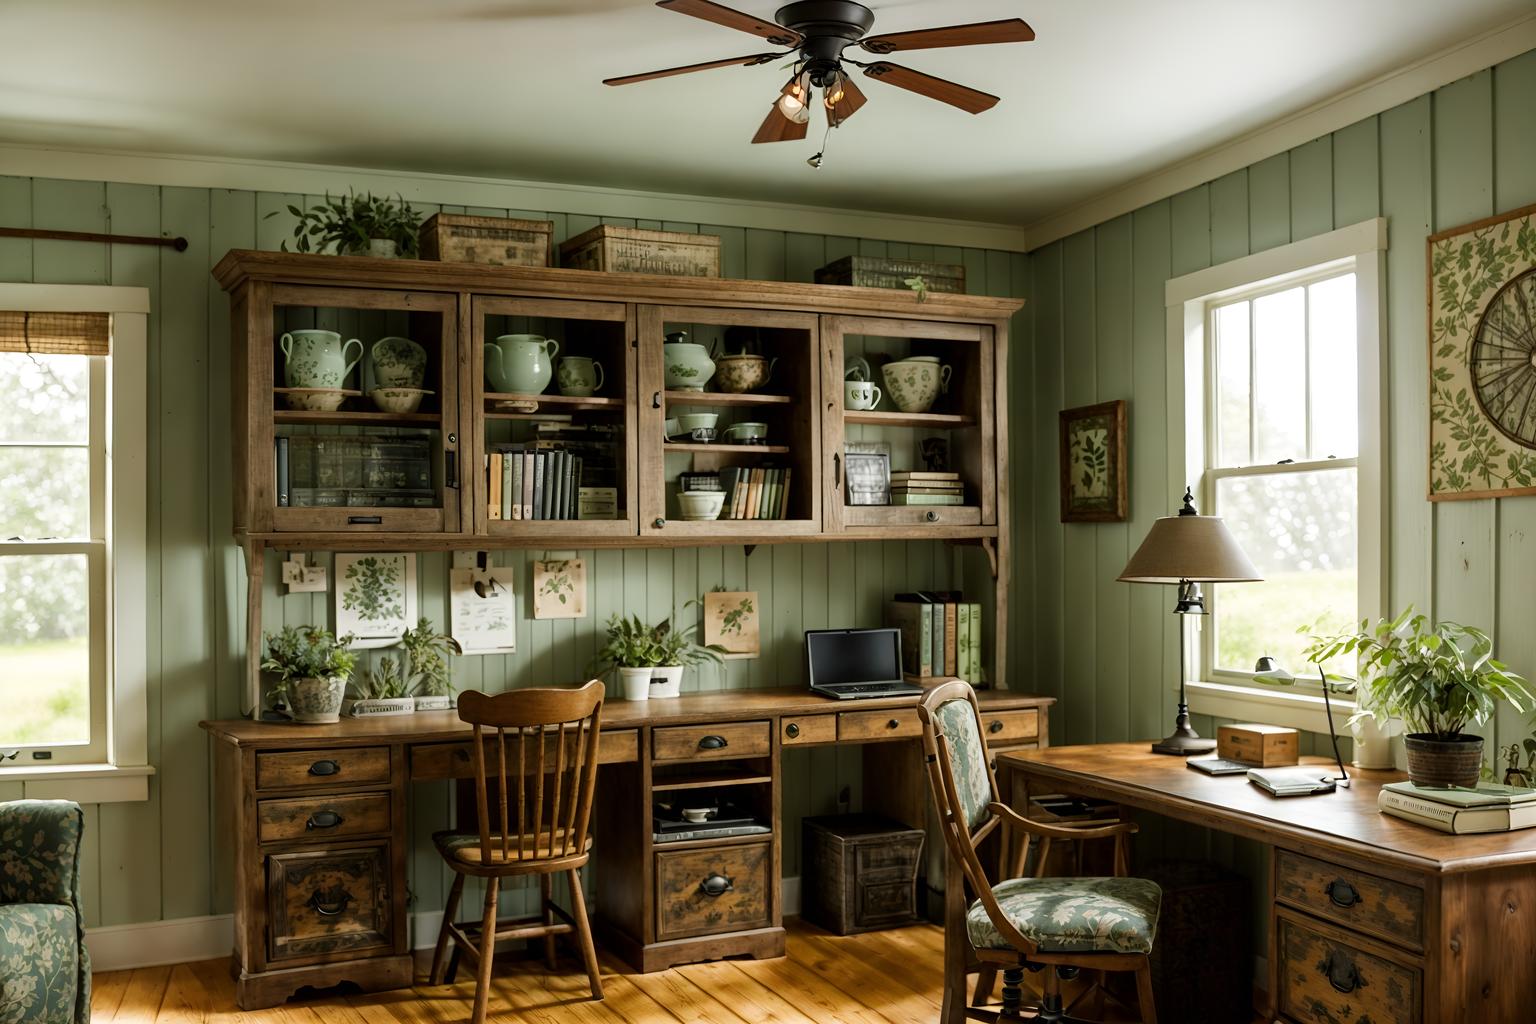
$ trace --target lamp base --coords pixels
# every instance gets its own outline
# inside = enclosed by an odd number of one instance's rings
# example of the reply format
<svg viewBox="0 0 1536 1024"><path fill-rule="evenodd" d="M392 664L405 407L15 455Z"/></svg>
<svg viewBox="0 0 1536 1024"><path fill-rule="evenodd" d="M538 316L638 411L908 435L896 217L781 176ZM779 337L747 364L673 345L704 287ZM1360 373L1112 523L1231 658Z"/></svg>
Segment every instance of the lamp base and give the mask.
<svg viewBox="0 0 1536 1024"><path fill-rule="evenodd" d="M1210 753L1217 748L1217 741L1213 739L1201 738L1192 727L1190 723L1187 704L1180 702L1178 709L1175 731L1162 741L1152 744L1151 751L1156 753L1179 756L1187 756Z"/></svg>

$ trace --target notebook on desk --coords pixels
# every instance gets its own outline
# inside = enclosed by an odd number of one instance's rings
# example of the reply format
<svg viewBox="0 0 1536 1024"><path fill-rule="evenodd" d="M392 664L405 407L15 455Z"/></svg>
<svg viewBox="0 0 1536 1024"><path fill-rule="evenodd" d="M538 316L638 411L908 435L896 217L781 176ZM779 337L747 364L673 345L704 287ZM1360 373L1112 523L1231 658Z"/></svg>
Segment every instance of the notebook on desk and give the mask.
<svg viewBox="0 0 1536 1024"><path fill-rule="evenodd" d="M873 628L869 629L807 630L805 636L808 681L812 692L835 699L847 700L923 693L922 687L908 682L903 678L900 645L900 630L893 628Z"/></svg>

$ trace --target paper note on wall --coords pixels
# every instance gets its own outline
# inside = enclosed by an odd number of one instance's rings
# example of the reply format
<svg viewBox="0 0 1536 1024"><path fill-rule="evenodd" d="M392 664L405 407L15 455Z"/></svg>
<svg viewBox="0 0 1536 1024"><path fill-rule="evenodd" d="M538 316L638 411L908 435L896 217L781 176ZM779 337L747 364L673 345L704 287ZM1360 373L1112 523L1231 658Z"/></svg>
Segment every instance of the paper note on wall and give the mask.
<svg viewBox="0 0 1536 1024"><path fill-rule="evenodd" d="M484 570L476 568L458 568L450 570L450 633L464 655L516 653L516 604L514 588L515 570L510 567L493 567Z"/></svg>

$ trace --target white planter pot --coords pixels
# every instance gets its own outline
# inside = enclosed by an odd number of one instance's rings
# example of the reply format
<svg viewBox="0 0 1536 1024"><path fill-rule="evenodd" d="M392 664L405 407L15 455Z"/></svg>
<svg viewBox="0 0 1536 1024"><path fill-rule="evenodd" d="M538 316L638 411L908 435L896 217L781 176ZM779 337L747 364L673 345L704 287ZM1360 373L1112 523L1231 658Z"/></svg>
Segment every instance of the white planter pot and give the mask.
<svg viewBox="0 0 1536 1024"><path fill-rule="evenodd" d="M432 696L418 695L414 697L415 710L419 712L429 711L452 710L454 703L452 695L436 695Z"/></svg>
<svg viewBox="0 0 1536 1024"><path fill-rule="evenodd" d="M415 698L407 696L398 698L370 699L344 701L343 710L350 717L356 718L405 715L414 713L416 709Z"/></svg>
<svg viewBox="0 0 1536 1024"><path fill-rule="evenodd" d="M1367 717L1358 720L1350 726L1354 749L1353 766L1359 769L1393 769L1395 760L1392 738L1394 727L1390 722L1384 727L1375 718Z"/></svg>
<svg viewBox="0 0 1536 1024"><path fill-rule="evenodd" d="M296 723L338 723L346 685L346 677L326 678L303 678L290 680L288 701L291 715Z"/></svg>
<svg viewBox="0 0 1536 1024"><path fill-rule="evenodd" d="M683 666L663 666L652 670L649 692L650 699L667 698L674 698L680 696L680 687L684 670Z"/></svg>
<svg viewBox="0 0 1536 1024"><path fill-rule="evenodd" d="M621 667L617 670L623 699L633 701L643 701L649 697L651 679L655 669L648 667Z"/></svg>
<svg viewBox="0 0 1536 1024"><path fill-rule="evenodd" d="M369 239L369 255L378 258L397 258L397 243L392 239Z"/></svg>

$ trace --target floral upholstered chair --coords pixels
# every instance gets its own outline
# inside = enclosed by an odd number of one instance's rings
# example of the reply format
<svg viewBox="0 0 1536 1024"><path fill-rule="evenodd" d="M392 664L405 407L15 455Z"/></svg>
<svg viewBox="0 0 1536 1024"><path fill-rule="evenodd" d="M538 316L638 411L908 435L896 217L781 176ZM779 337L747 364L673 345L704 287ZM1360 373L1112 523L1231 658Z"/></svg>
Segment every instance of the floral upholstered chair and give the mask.
<svg viewBox="0 0 1536 1024"><path fill-rule="evenodd" d="M919 703L927 774L951 861L960 865L965 878L946 878L946 886L969 883L978 897L966 912L966 934L984 971L977 984L990 990L992 974L984 968L1004 970L1003 1005L1000 1014L972 1008L970 1016L996 1020L1023 1019L1022 980L1024 969L1041 972L1043 996L1031 1019L1043 1021L1079 1021L1062 1008L1061 981L1082 970L1135 972L1142 1022L1156 1024L1149 961L1159 916L1161 891L1154 881L1125 877L1128 860L1125 841L1137 828L1130 822L1090 828L1070 828L1028 820L1000 801L973 691L966 682L954 681L932 688ZM1089 878L1039 877L1052 841L1115 840L1115 876ZM1001 824L1019 835L1009 877L993 884L976 849ZM1037 846L1037 877L1021 877L1032 845Z"/></svg>
<svg viewBox="0 0 1536 1024"><path fill-rule="evenodd" d="M79 864L83 825L82 809L74 802L25 800L0 804L0 1024L87 1024L90 1018L90 965L85 945L79 886Z"/></svg>

